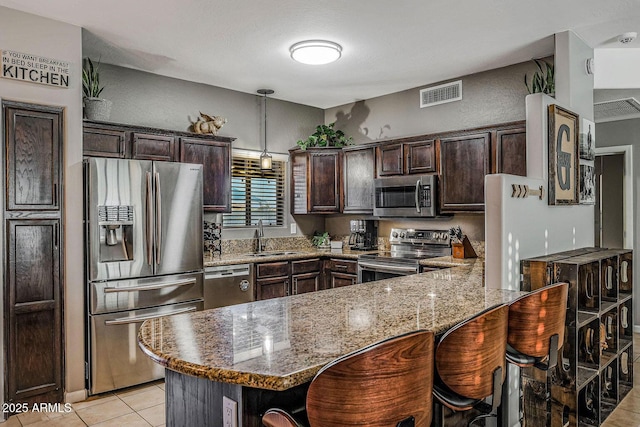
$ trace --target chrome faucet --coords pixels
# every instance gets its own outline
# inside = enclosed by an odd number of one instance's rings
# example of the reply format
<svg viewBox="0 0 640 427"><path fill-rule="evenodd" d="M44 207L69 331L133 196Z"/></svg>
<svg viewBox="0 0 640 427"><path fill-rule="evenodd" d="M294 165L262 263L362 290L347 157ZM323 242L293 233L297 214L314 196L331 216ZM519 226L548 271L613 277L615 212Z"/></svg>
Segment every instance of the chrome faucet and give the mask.
<svg viewBox="0 0 640 427"><path fill-rule="evenodd" d="M257 252L260 253L264 250L264 245L263 240L264 236L263 223L261 218L258 222L257 235Z"/></svg>

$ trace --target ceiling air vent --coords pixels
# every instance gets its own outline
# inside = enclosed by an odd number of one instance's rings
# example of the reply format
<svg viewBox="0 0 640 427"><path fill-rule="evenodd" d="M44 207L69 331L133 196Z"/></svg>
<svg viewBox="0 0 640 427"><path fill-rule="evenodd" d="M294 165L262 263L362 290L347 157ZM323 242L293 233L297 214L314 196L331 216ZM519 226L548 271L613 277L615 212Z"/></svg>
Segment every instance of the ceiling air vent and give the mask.
<svg viewBox="0 0 640 427"><path fill-rule="evenodd" d="M627 119L636 118L640 118L640 104L634 97L629 98L607 101L596 103L594 105L594 117L596 122L602 122Z"/></svg>
<svg viewBox="0 0 640 427"><path fill-rule="evenodd" d="M462 99L462 80L457 81L423 89L420 90L420 108L432 106L450 102L457 101Z"/></svg>

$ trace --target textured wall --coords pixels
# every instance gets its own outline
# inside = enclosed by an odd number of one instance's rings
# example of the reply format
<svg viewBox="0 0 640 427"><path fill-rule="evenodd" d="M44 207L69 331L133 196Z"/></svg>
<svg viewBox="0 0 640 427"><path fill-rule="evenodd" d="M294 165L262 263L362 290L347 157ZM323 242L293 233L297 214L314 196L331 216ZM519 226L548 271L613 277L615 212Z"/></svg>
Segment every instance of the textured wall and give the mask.
<svg viewBox="0 0 640 427"><path fill-rule="evenodd" d="M234 148L263 150L263 126L262 99L261 95L244 93L106 64L101 64L101 81L106 85L102 97L112 100L113 106L110 121L114 122L176 130L187 131L190 124L189 119L195 120L201 110L204 114L225 116L228 121L220 131L220 135L235 137ZM298 139L305 137L312 132L317 124L322 123L324 117L321 109L269 98L267 110L267 138L269 151L284 153L295 144Z"/></svg>
<svg viewBox="0 0 640 427"><path fill-rule="evenodd" d="M81 52L81 28L0 6L0 48L57 59L69 61L71 66L68 89L48 86L0 78L0 97L4 99L64 107L64 140L65 162L64 172L65 202L64 222L65 228L64 314L65 338L65 391L70 401L81 400L85 397L84 382L84 285L82 260L83 256L82 201L82 157ZM5 389L0 384L0 395Z"/></svg>
<svg viewBox="0 0 640 427"><path fill-rule="evenodd" d="M462 80L463 100L424 108L419 108L419 90L441 83L416 88L325 110L325 123L337 122L336 127L342 129L358 143L387 138L392 138L476 127L525 119L525 97L528 93L523 80L526 73L529 77L537 68L533 62L527 62L459 78L453 78L448 81Z"/></svg>

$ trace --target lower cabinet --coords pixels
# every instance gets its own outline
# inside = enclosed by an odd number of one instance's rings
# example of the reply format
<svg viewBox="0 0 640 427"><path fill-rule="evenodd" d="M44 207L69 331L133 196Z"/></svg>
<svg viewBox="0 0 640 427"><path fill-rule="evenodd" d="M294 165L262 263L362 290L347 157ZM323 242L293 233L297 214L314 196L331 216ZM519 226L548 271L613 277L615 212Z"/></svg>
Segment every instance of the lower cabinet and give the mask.
<svg viewBox="0 0 640 427"><path fill-rule="evenodd" d="M334 288L353 285L357 283L357 261L334 258L329 259L314 258L301 260L268 262L255 264L256 292L256 299L261 300L318 291L329 288Z"/></svg>
<svg viewBox="0 0 640 427"><path fill-rule="evenodd" d="M317 291L321 289L322 263L318 257L310 260L301 260L291 261L291 269L292 273L291 284L291 294L293 295Z"/></svg>
<svg viewBox="0 0 640 427"><path fill-rule="evenodd" d="M290 265L289 261L275 262L256 264L255 268L256 286L256 299L261 300L286 296L290 294Z"/></svg>
<svg viewBox="0 0 640 427"><path fill-rule="evenodd" d="M327 261L327 267L325 271L327 282L327 288L334 288L355 285L357 282L357 261L333 258Z"/></svg>

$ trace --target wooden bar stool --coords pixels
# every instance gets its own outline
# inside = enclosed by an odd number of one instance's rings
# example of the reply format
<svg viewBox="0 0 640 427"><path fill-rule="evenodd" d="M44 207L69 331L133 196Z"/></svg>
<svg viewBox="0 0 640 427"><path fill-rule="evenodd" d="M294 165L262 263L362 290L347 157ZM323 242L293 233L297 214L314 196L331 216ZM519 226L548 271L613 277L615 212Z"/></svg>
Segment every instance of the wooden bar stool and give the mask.
<svg viewBox="0 0 640 427"><path fill-rule="evenodd" d="M481 412L468 425L487 417L495 417L501 400L502 385L505 377L505 358L507 335L508 313L509 309L507 305L501 305L491 308L455 326L444 334L437 344L435 357L434 394L438 401L455 411L464 411L475 409ZM440 405L436 405L436 425L442 425L442 413ZM484 402L487 397L492 397L492 404Z"/></svg>
<svg viewBox="0 0 640 427"><path fill-rule="evenodd" d="M554 368L557 364L559 351L564 341L565 326L568 292L568 283L557 283L536 290L515 300L509 305L508 342L506 356L507 361L520 367L534 367L543 371L547 371ZM508 413L503 411L503 425L508 425ZM508 398L508 390L504 389L503 394L503 404ZM549 396L547 396L547 414L549 414ZM504 387L508 387L509 381L507 380ZM503 408L508 408L508 404L504 404Z"/></svg>
<svg viewBox="0 0 640 427"><path fill-rule="evenodd" d="M306 399L306 416L311 427L367 426L404 427L429 427L432 417L433 352L434 336L431 331L418 331L385 340L339 358L322 368L311 382ZM298 427L303 425L302 417L295 416L280 409L270 409L262 416L262 424L267 427Z"/></svg>

